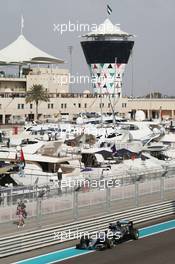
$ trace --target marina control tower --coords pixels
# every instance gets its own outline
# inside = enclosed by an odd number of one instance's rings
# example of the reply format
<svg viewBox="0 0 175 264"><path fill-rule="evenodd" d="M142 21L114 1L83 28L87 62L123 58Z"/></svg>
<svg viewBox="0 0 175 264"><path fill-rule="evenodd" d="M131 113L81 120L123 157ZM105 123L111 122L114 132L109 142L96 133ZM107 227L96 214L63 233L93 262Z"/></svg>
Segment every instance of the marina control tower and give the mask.
<svg viewBox="0 0 175 264"><path fill-rule="evenodd" d="M122 80L124 72L125 66L128 62L133 46L134 46L133 35L125 32L120 29L119 25L113 25L109 19L106 19L103 24L101 24L92 32L82 36L85 40L81 42L81 45L88 65L89 65L92 81L93 89L95 93L101 93L112 94L116 97L122 97Z"/></svg>

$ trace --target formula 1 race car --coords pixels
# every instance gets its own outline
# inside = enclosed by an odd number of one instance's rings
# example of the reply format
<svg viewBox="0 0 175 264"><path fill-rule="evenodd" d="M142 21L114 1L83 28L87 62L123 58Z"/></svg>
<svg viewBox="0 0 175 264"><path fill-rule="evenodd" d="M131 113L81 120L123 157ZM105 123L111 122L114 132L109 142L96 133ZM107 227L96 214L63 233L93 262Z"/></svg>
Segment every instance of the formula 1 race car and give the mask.
<svg viewBox="0 0 175 264"><path fill-rule="evenodd" d="M133 222L131 221L125 220L121 220L114 223L110 223L109 225L109 229L113 234L113 243L115 244L120 243L124 241L132 239L137 240L139 237L139 233L138 229L134 228Z"/></svg>
<svg viewBox="0 0 175 264"><path fill-rule="evenodd" d="M108 249L113 247L113 239L109 239L107 236L107 231L103 232L100 232L95 234L97 235L89 237L87 236L82 236L80 240L80 243L76 245L76 248L79 249L84 249L99 250L103 250Z"/></svg>
<svg viewBox="0 0 175 264"><path fill-rule="evenodd" d="M131 221L125 220L121 220L114 223L110 223L109 225L109 229L103 232L99 232L94 236L95 235L87 236L82 236L80 240L80 243L76 245L77 250L78 249L83 249L102 250L110 248L111 248L119 243L132 239L137 240L139 237L139 233L138 229L134 228L133 222Z"/></svg>

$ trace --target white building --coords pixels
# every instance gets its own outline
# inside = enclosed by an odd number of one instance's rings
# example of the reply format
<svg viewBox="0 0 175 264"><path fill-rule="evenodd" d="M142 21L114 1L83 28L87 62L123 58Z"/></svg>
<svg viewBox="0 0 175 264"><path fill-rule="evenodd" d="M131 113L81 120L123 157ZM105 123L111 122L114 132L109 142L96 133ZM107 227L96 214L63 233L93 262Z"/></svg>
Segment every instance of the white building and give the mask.
<svg viewBox="0 0 175 264"><path fill-rule="evenodd" d="M139 109L145 112L147 119L154 118L174 118L175 114L175 99L153 99L145 98L133 99L112 97L112 95L104 94L93 94L87 91L84 93L69 93L69 86L68 82L69 76L69 71L66 69L60 69L59 64L65 62L42 51L29 42L22 34L15 41L0 51L0 65L3 66L0 72L0 124L14 123L26 120L34 120L35 118L36 108L35 103L26 104L25 99L26 93L33 84L41 84L49 92L50 100L49 102L41 102L39 105L39 115L40 119L58 118L65 117L73 118L74 115L83 112L95 112L112 113L111 104L113 107L114 112L118 112L123 116L127 116L129 112L134 119L135 112ZM18 67L19 71L16 75L9 75L5 72L6 66L10 66Z"/></svg>

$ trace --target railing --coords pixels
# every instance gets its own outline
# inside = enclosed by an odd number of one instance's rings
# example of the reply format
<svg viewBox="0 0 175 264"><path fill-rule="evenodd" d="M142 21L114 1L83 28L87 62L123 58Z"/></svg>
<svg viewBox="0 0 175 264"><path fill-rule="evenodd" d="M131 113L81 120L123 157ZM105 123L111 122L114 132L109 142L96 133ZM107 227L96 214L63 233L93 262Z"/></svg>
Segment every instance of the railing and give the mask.
<svg viewBox="0 0 175 264"><path fill-rule="evenodd" d="M29 201L36 201L37 197L40 192L44 190L45 194L44 197L49 198L58 196L58 182L57 186L51 185L50 180L54 175L49 173L43 176L39 174L34 174L31 169L32 174L25 174L25 179L27 178L28 182L34 182L34 179L38 178L39 179L45 178L45 183L47 180L48 184L38 186L36 185L20 186L16 186L6 187L0 188L0 206L10 206L17 203L17 199L26 199ZM82 172L83 179L88 180L90 184L94 180L98 182L103 180L104 181L108 181L109 179L118 180L120 184L120 187L133 184L137 181L142 182L150 180L154 180L156 179L160 180L162 175L166 172L163 168L154 170L147 168L141 173L141 172L131 170L127 172L127 171L121 175L120 171L112 175L110 171L106 170L104 166L104 171L99 170L99 173L95 172L93 175L93 171L87 172ZM73 187L69 187L76 183L75 179L73 182L69 182L69 186L62 188L62 193L68 193L73 192L76 188L78 183ZM168 171L167 170L166 179L174 177L174 168ZM55 178L57 175L55 172ZM21 181L24 179L21 177ZM88 190L90 191L90 187ZM72 156L73 159L73 153Z"/></svg>
<svg viewBox="0 0 175 264"><path fill-rule="evenodd" d="M168 177L165 173L161 177L156 176L149 179L149 175L140 177L126 177L119 179L119 185L110 188L106 188L105 180L97 182L97 187L90 186L91 188L85 185L81 187L79 191L73 191L75 188L71 184L72 189L68 187L64 188L59 188L49 189L47 185L43 188L30 187L26 188L21 187L15 190L11 188L1 190L0 222L1 223L11 222L17 219L16 212L17 202L23 199L26 203L26 208L29 220L35 218L37 219L38 224L42 225L42 221L48 215L57 214L61 217L68 213L67 219L78 219L82 217L82 215L93 215L99 213L104 213L121 210L123 208L127 209L150 204L158 202L162 202L170 199L174 199L175 185L175 179L174 175Z"/></svg>
<svg viewBox="0 0 175 264"><path fill-rule="evenodd" d="M111 97L114 95L104 94L87 93L49 93L49 98L109 98L111 95ZM24 87L23 91L19 92L20 91L16 92L0 92L0 97L5 98L11 97L13 98L18 97L16 98L22 97L26 97L26 92Z"/></svg>

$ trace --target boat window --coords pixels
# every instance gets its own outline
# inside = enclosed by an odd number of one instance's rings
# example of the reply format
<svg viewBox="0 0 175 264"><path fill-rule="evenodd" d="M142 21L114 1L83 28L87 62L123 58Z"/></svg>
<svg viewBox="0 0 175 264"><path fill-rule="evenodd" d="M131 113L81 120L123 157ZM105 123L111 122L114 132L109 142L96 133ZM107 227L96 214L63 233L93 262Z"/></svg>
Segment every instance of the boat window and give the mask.
<svg viewBox="0 0 175 264"><path fill-rule="evenodd" d="M37 141L36 141L32 140L34 141L25 139L23 140L22 141L22 145L24 145L28 144L26 145L31 144L35 144L39 142Z"/></svg>
<svg viewBox="0 0 175 264"><path fill-rule="evenodd" d="M33 127L30 127L25 130L27 131L32 131Z"/></svg>
<svg viewBox="0 0 175 264"><path fill-rule="evenodd" d="M135 130L139 130L139 128L135 125L131 124L130 127L131 132L132 131Z"/></svg>
<svg viewBox="0 0 175 264"><path fill-rule="evenodd" d="M32 131L32 135L37 135L37 131Z"/></svg>
<svg viewBox="0 0 175 264"><path fill-rule="evenodd" d="M112 133L108 135L107 138L112 138L116 137L116 134L114 133Z"/></svg>
<svg viewBox="0 0 175 264"><path fill-rule="evenodd" d="M55 168L54 163L42 162L38 162L41 167L43 171L43 172L47 172L54 173L55 172Z"/></svg>
<svg viewBox="0 0 175 264"><path fill-rule="evenodd" d="M45 131L40 131L40 135L44 135Z"/></svg>

